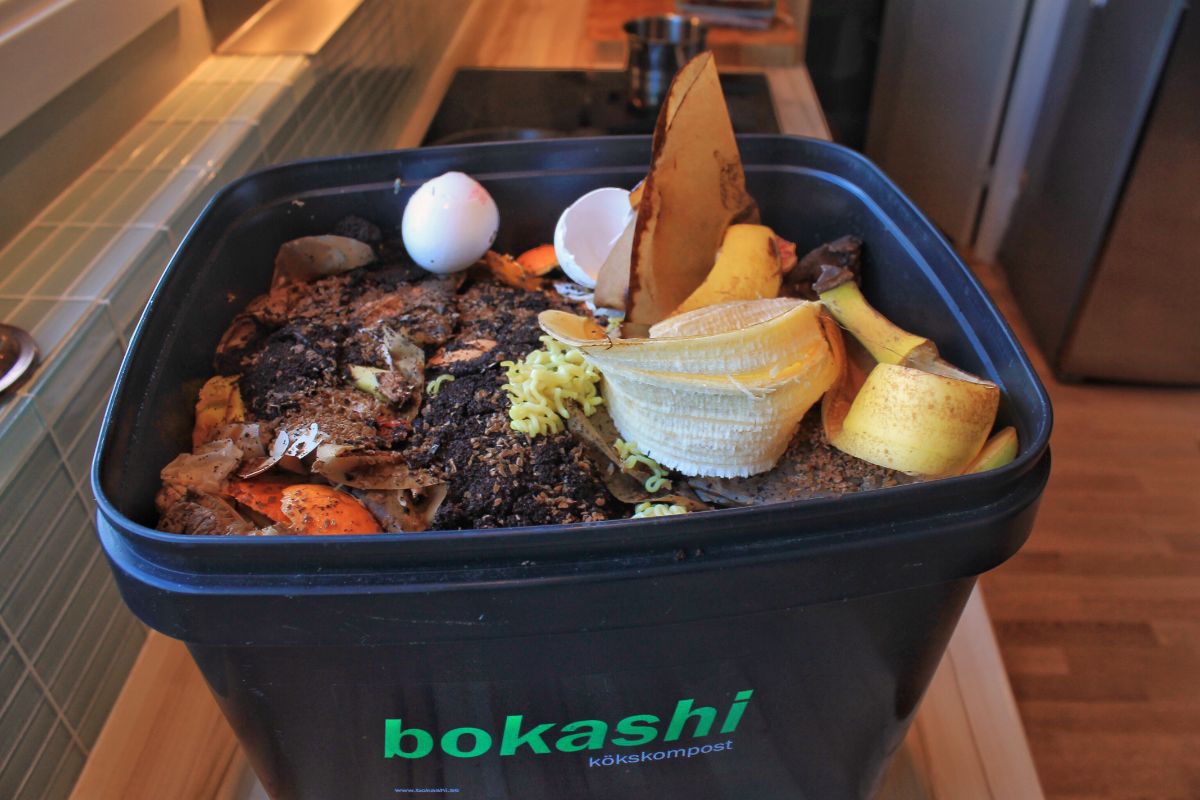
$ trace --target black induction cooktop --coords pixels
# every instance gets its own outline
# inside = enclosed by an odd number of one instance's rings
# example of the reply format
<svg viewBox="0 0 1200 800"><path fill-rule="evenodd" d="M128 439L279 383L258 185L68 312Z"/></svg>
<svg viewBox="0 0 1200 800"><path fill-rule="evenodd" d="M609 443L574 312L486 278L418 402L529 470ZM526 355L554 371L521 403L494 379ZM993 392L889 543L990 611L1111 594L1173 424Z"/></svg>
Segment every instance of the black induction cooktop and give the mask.
<svg viewBox="0 0 1200 800"><path fill-rule="evenodd" d="M592 135L652 134L658 112L637 110L628 103L627 75L621 70L502 69L465 68L458 70L421 144L425 145ZM779 127L765 74L758 73L732 73L719 76L736 133L778 133Z"/></svg>

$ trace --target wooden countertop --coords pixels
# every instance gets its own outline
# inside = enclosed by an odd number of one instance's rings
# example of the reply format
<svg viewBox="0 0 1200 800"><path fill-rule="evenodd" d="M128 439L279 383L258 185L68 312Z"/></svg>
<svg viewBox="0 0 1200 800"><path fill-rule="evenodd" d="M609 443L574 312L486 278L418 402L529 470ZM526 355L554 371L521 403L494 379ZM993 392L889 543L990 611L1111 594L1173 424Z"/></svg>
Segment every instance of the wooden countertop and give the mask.
<svg viewBox="0 0 1200 800"><path fill-rule="evenodd" d="M179 643L152 632L71 796L75 800L257 800L266 796L185 648ZM970 599L907 736L881 785L877 800L1039 800L1043 795L982 596L977 589ZM455 69L460 66L611 67L586 46L586 0L487 0L487 14L477 0L418 104L397 146L418 144ZM825 138L830 135L806 69L797 66L767 69L783 132Z"/></svg>

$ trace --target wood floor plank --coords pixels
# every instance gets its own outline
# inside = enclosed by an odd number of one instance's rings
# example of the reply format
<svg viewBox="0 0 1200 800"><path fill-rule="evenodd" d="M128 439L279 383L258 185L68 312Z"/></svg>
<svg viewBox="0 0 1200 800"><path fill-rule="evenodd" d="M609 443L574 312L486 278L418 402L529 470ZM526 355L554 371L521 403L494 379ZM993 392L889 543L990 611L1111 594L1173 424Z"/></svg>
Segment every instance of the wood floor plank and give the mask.
<svg viewBox="0 0 1200 800"><path fill-rule="evenodd" d="M1053 800L1193 800L1200 797L1200 548L1200 390L1059 382L1050 373L1007 289L1002 271L994 265L974 264L976 271L1026 346L1053 400L1056 421L1051 443L1054 466L1029 543L1019 554L983 579L1000 646L1046 795Z"/></svg>

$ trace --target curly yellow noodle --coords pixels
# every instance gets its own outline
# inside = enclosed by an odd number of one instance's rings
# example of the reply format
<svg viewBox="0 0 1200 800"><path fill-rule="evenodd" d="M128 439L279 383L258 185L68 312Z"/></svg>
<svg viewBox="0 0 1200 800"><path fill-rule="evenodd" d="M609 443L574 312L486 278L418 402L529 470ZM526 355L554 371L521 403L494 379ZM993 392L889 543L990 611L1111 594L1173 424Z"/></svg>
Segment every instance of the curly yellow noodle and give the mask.
<svg viewBox="0 0 1200 800"><path fill-rule="evenodd" d="M512 428L531 437L546 433L559 433L565 428L563 420L569 417L566 401L576 402L589 417L603 401L597 390L600 375L596 368L586 362L578 349L568 347L549 336L541 336L544 349L532 351L519 362L505 361L500 364L506 369L507 382L502 387L512 403L509 413Z"/></svg>
<svg viewBox="0 0 1200 800"><path fill-rule="evenodd" d="M639 504L635 508L635 512L631 518L646 518L657 517L687 513L687 509L680 505L674 504L644 502Z"/></svg>

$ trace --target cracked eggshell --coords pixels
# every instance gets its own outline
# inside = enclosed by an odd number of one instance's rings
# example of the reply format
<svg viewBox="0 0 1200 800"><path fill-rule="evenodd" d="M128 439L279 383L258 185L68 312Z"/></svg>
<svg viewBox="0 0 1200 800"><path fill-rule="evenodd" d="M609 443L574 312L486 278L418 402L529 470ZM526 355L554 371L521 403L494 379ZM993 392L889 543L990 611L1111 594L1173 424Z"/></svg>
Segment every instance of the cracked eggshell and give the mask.
<svg viewBox="0 0 1200 800"><path fill-rule="evenodd" d="M636 210L630 206L630 192L622 188L606 187L585 194L568 207L559 218L554 235L554 248L560 267L574 282L594 289L599 271Z"/></svg>
<svg viewBox="0 0 1200 800"><path fill-rule="evenodd" d="M495 201L483 186L464 173L452 171L425 182L410 198L403 212L401 232L404 245L411 258L424 269L441 274L453 273L465 269L480 259L496 240L499 224L499 213Z"/></svg>

